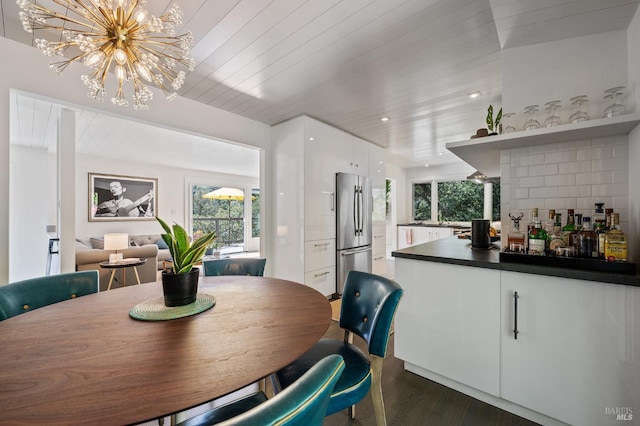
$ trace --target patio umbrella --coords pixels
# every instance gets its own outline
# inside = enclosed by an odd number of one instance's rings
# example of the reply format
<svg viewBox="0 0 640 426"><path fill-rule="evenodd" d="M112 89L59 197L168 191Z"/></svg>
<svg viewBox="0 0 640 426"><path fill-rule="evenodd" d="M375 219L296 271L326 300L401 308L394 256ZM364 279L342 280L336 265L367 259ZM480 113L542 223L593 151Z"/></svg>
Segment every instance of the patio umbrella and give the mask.
<svg viewBox="0 0 640 426"><path fill-rule="evenodd" d="M203 199L204 198L219 200L227 200L229 204L228 209L229 219L227 244L230 245L231 233L231 218L230 203L232 200L237 201L244 201L244 191L240 189L236 188L231 188L223 187L210 192L203 195Z"/></svg>

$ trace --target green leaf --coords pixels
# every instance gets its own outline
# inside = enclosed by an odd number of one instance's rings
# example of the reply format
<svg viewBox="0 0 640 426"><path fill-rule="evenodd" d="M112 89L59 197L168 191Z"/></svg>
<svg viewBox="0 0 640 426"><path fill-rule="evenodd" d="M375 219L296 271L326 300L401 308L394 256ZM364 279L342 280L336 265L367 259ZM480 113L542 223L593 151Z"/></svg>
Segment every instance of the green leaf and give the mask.
<svg viewBox="0 0 640 426"><path fill-rule="evenodd" d="M492 105L489 105L487 114L486 121L488 128L489 131L493 131L493 109Z"/></svg>
<svg viewBox="0 0 640 426"><path fill-rule="evenodd" d="M497 132L499 128L500 127L498 127L502 117L502 109L501 107L496 117L495 122L495 128Z"/></svg>

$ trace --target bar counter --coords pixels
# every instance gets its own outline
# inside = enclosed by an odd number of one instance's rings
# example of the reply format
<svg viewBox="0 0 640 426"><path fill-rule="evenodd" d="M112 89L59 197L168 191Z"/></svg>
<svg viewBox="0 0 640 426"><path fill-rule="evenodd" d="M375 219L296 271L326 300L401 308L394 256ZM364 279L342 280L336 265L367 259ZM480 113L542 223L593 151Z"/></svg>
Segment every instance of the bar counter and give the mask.
<svg viewBox="0 0 640 426"><path fill-rule="evenodd" d="M572 269L568 268L531 265L524 263L500 262L500 242L493 243L491 249L477 249L471 247L471 241L454 236L406 248L392 252L392 257L461 265L475 267L559 277L633 286L640 286L640 275L637 270L634 275Z"/></svg>

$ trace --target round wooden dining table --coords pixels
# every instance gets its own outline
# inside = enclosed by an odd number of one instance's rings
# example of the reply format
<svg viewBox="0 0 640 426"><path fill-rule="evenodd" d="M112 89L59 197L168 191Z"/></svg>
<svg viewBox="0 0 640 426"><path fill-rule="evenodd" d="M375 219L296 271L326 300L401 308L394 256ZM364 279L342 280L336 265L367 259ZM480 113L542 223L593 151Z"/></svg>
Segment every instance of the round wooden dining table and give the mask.
<svg viewBox="0 0 640 426"><path fill-rule="evenodd" d="M331 309L328 300L316 290L298 283L274 278L243 276L201 277L198 291L215 296L215 307L195 315L166 321L139 321L128 316L130 309L140 303L163 296L161 282L127 287L81 297L41 308L0 322L0 424L127 424L143 422L185 410L222 396L255 382L295 360L321 338L331 322Z"/></svg>

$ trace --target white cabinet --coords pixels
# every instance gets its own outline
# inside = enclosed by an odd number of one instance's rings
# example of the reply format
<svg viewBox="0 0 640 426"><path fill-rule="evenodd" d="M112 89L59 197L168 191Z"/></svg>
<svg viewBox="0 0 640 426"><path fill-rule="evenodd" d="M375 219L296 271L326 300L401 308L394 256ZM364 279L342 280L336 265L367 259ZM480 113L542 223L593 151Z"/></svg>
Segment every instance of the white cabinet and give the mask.
<svg viewBox="0 0 640 426"><path fill-rule="evenodd" d="M411 226L397 226L398 235L397 239L398 243L398 249L400 249L449 237L453 235L453 229L446 227Z"/></svg>
<svg viewBox="0 0 640 426"><path fill-rule="evenodd" d="M335 238L330 239L305 242L305 247L304 251L305 257L305 284L309 285L325 295L330 295L334 293L336 289L336 277L335 273L336 253Z"/></svg>
<svg viewBox="0 0 640 426"><path fill-rule="evenodd" d="M339 154L341 160L338 165L337 172L341 172L365 176L369 176L369 147L371 144L367 141L345 133L343 131L343 136L340 141L332 144L330 149L336 150Z"/></svg>
<svg viewBox="0 0 640 426"><path fill-rule="evenodd" d="M369 172L371 180L372 194L372 218L374 223L377 221L386 221L386 173L384 153L384 149L376 145L369 144Z"/></svg>
<svg viewBox="0 0 640 426"><path fill-rule="evenodd" d="M637 415L640 400L640 287L603 283L401 258L395 258L395 278L406 291L395 318L395 356L405 361L408 370L499 407L544 424L565 423L584 426L620 425L618 414Z"/></svg>
<svg viewBox="0 0 640 426"><path fill-rule="evenodd" d="M335 249L336 226L335 197L335 183L337 171L368 176L369 164L369 143L331 126L306 116L301 116L272 127L272 152L269 160L274 180L269 218L272 222L275 235L272 242L273 259L269 259L273 276L304 283L317 289L327 296L336 292ZM315 244L325 244L328 251L321 256L317 253Z"/></svg>
<svg viewBox="0 0 640 426"><path fill-rule="evenodd" d="M500 324L500 271L400 258L396 258L395 277L405 292L395 317L395 356L407 362L496 396L499 394L499 373L500 349L498 328Z"/></svg>
<svg viewBox="0 0 640 426"><path fill-rule="evenodd" d="M619 425L614 412L616 407L631 408L635 418L640 410L640 318L640 288L635 287L503 271L501 277L502 312L501 337L501 397L567 423L586 426ZM518 336L515 340L514 331L517 321ZM516 317L515 292L518 293Z"/></svg>
<svg viewBox="0 0 640 426"><path fill-rule="evenodd" d="M372 229L372 273L379 275L384 275L386 272L386 222L380 221L374 221Z"/></svg>

